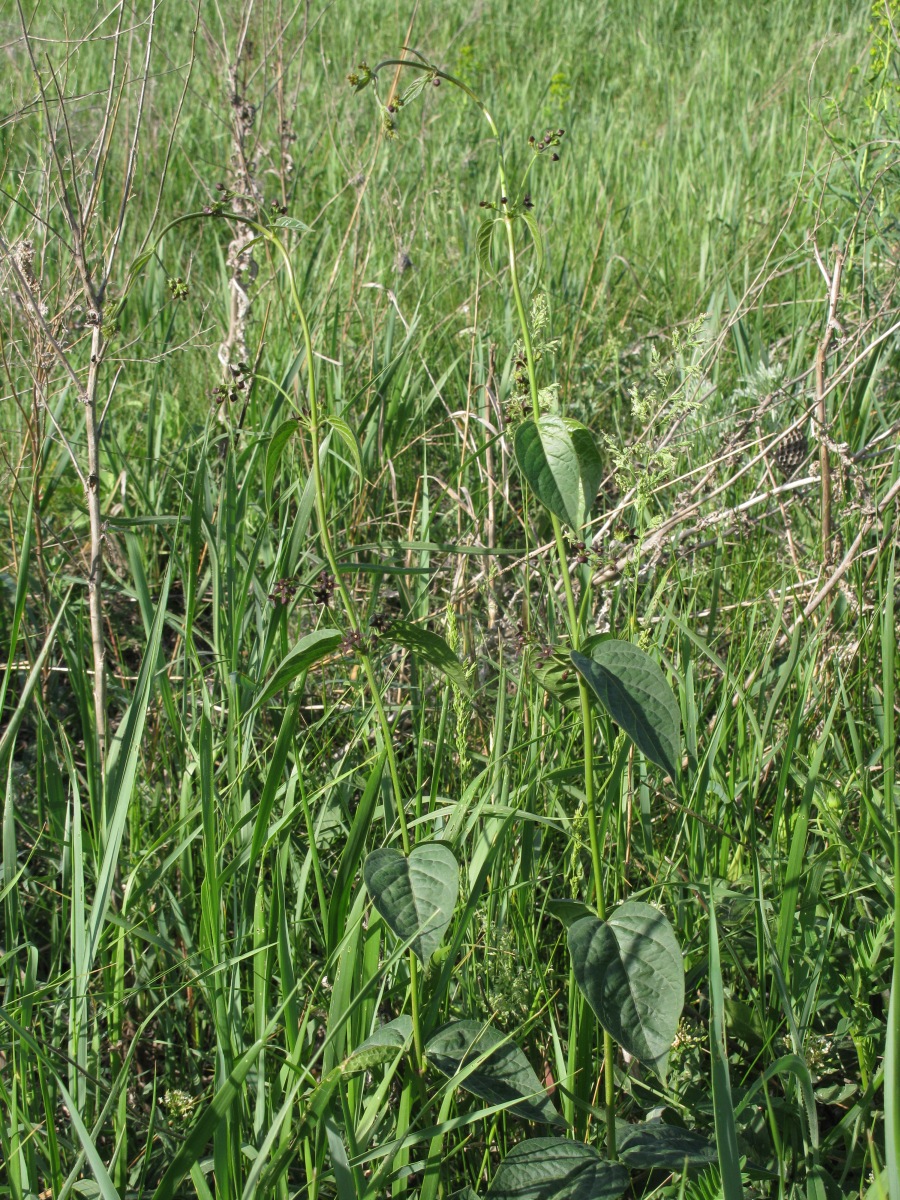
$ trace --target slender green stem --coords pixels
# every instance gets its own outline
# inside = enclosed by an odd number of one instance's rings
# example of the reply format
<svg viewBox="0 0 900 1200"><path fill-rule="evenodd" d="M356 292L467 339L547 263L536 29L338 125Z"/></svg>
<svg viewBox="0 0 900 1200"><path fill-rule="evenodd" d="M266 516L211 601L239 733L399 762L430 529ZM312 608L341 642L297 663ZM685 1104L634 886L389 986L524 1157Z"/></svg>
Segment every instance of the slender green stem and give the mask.
<svg viewBox="0 0 900 1200"><path fill-rule="evenodd" d="M310 327L295 287L292 267L287 263L292 298L301 326L307 360L308 398L310 413L310 435L316 510L322 548L339 591L348 620L354 631L360 632L360 621L351 596L341 577L328 526L319 445L320 418L316 388ZM363 651L360 655L367 682L380 725L387 758L404 853L410 855L411 843L390 726L381 696L370 655ZM423 1101L424 1051L419 1001L418 962L414 951L409 951L411 1014L416 1065L417 1087Z"/></svg>
<svg viewBox="0 0 900 1200"><path fill-rule="evenodd" d="M587 810L595 901L599 917L605 920L601 847L597 821L593 763L593 717L588 689L579 675L579 694L583 737L585 806ZM541 417L534 352L518 274L513 218L507 213L504 222L506 232L511 281L525 355L534 420ZM560 571L565 593L570 641L573 649L580 648L580 627L561 524L556 515L550 514ZM611 1037L604 1031L604 1069L607 1146L611 1158L616 1154L614 1079L614 1045ZM505 190L505 178L501 162L501 185Z"/></svg>

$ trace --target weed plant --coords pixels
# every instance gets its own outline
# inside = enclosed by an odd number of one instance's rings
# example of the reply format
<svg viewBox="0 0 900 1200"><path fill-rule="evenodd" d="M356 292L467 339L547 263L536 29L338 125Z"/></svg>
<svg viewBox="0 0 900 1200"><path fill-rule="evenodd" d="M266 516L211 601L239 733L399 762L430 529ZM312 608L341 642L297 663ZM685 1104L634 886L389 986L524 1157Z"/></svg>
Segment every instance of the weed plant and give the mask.
<svg viewBox="0 0 900 1200"><path fill-rule="evenodd" d="M3 302L2 473L9 517L0 542L0 776L3 786L0 972L0 1195L12 1197L520 1197L900 1197L900 840L896 810L898 405L897 196L898 6L890 3L570 5L417 6L393 20L377 5L118 5L103 13L80 1L65 10L0 6L4 51L0 273Z"/></svg>

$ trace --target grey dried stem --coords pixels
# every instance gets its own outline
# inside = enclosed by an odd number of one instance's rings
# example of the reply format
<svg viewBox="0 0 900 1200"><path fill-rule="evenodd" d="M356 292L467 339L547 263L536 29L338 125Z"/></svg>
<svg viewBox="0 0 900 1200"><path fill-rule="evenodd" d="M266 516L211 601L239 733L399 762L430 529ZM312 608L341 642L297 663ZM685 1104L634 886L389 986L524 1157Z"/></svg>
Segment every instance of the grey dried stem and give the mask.
<svg viewBox="0 0 900 1200"><path fill-rule="evenodd" d="M152 2L146 22L146 37L138 97L132 117L132 135L127 147L118 212L112 226L92 234L103 218L96 203L102 178L109 168L115 125L122 111L115 98L122 86L119 53L125 5L118 5L116 30L110 38L112 54L106 105L94 146L80 161L71 137L66 100L49 59L46 73L38 63L22 5L17 3L22 33L43 115L52 171L70 253L90 335L90 351L85 364L76 339L66 340L67 321L50 319L24 241L14 249L0 237L0 251L14 277L23 311L33 330L32 345L43 345L53 353L85 411L86 463L55 418L44 391L42 403L85 491L90 530L87 581L93 664L93 705L100 767L104 769L107 747L107 699L103 602L104 538L101 487L101 442L103 421L98 404L106 344L104 332L105 297L125 229L128 199L135 170L152 49L156 4ZM88 247L99 246L95 258ZM88 187L81 192L82 175ZM102 257L104 246L108 247L105 263Z"/></svg>

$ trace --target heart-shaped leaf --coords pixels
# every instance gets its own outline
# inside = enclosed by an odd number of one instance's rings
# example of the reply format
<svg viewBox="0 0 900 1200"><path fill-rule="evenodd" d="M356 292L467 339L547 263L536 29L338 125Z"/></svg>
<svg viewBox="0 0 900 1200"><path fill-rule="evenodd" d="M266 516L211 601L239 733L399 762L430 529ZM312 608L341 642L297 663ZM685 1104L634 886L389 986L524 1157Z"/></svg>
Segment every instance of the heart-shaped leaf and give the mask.
<svg viewBox="0 0 900 1200"><path fill-rule="evenodd" d="M425 965L440 944L450 923L457 899L459 870L456 858L445 844L434 842L417 845L408 858L396 849L386 848L373 851L366 858L363 870L365 884L376 908L395 935L403 942L407 942Z"/></svg>
<svg viewBox="0 0 900 1200"><path fill-rule="evenodd" d="M519 467L538 499L550 512L577 530L581 529L593 504L603 476L603 465L592 434L585 426L575 420L547 414L538 420L528 419L519 425L515 434L515 453Z"/></svg>
<svg viewBox="0 0 900 1200"><path fill-rule="evenodd" d="M660 1121L652 1121L636 1125L617 1123L617 1145L619 1154L623 1162L636 1169L647 1169L660 1168L672 1171L681 1170L686 1165L693 1167L717 1162L716 1146L707 1138L692 1130L664 1124Z"/></svg>
<svg viewBox="0 0 900 1200"><path fill-rule="evenodd" d="M559 1125L562 1121L521 1049L487 1024L470 1020L457 1020L443 1026L426 1044L426 1055L438 1069L451 1078L475 1062L482 1059L476 1069L461 1080L459 1086L492 1104L512 1103L512 1111L529 1120Z"/></svg>
<svg viewBox="0 0 900 1200"><path fill-rule="evenodd" d="M325 628L315 631L302 638L277 666L271 678L253 704L254 709L265 703L316 662L337 650L342 640L342 635L339 630Z"/></svg>
<svg viewBox="0 0 900 1200"><path fill-rule="evenodd" d="M518 1144L500 1164L485 1200L613 1200L623 1194L629 1183L628 1173L621 1166L605 1161L594 1147L577 1141L551 1137L528 1139Z"/></svg>
<svg viewBox="0 0 900 1200"><path fill-rule="evenodd" d="M546 905L546 912L560 921L567 929L577 921L585 917L594 915L590 907L582 902L574 900L549 900Z"/></svg>
<svg viewBox="0 0 900 1200"><path fill-rule="evenodd" d="M369 1070L375 1066L394 1061L398 1054L405 1049L412 1039L413 1033L412 1018L408 1015L402 1015L382 1026L360 1044L346 1059L341 1068L346 1075Z"/></svg>
<svg viewBox="0 0 900 1200"><path fill-rule="evenodd" d="M439 670L457 687L465 693L471 692L469 681L463 665L443 637L427 629L402 620L394 620L390 626L390 639L409 650L415 655Z"/></svg>
<svg viewBox="0 0 900 1200"><path fill-rule="evenodd" d="M572 661L604 708L644 755L675 779L681 754L680 713L676 699L656 661L632 642L616 639L607 639L594 644L588 656L575 651L571 653Z"/></svg>
<svg viewBox="0 0 900 1200"><path fill-rule="evenodd" d="M671 925L663 913L647 903L632 900L619 906L606 921L586 915L568 928L568 943L577 982L602 1026L624 1049L664 1077L668 1052L673 1042L684 1003L684 962Z"/></svg>

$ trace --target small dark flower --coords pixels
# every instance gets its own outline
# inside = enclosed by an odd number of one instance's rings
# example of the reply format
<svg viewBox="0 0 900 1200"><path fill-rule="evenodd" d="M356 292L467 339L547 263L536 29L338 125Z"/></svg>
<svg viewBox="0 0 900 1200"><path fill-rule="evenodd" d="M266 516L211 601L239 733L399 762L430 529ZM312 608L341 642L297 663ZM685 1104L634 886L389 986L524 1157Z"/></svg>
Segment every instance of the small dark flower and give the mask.
<svg viewBox="0 0 900 1200"><path fill-rule="evenodd" d="M501 197L501 204L505 205L509 202L508 201L506 196L502 196L504 197Z"/></svg>
<svg viewBox="0 0 900 1200"><path fill-rule="evenodd" d="M559 161L560 157L558 153L554 153L551 157L552 162L553 161Z"/></svg>
<svg viewBox="0 0 900 1200"><path fill-rule="evenodd" d="M529 210L533 209L534 205L532 199L530 195L526 194L523 200L523 205L525 209Z"/></svg>
<svg viewBox="0 0 900 1200"><path fill-rule="evenodd" d="M440 79L436 77L432 81L434 87L439 87L441 82Z"/></svg>
<svg viewBox="0 0 900 1200"><path fill-rule="evenodd" d="M332 600L335 588L335 580L333 576L328 573L323 571L319 576L316 585L313 589L313 599L320 605L324 607L328 607Z"/></svg>
<svg viewBox="0 0 900 1200"><path fill-rule="evenodd" d="M293 598L297 590L297 580L293 577L286 577L278 580L275 584L272 592L268 594L268 598L273 605L280 603L282 606L286 606Z"/></svg>

